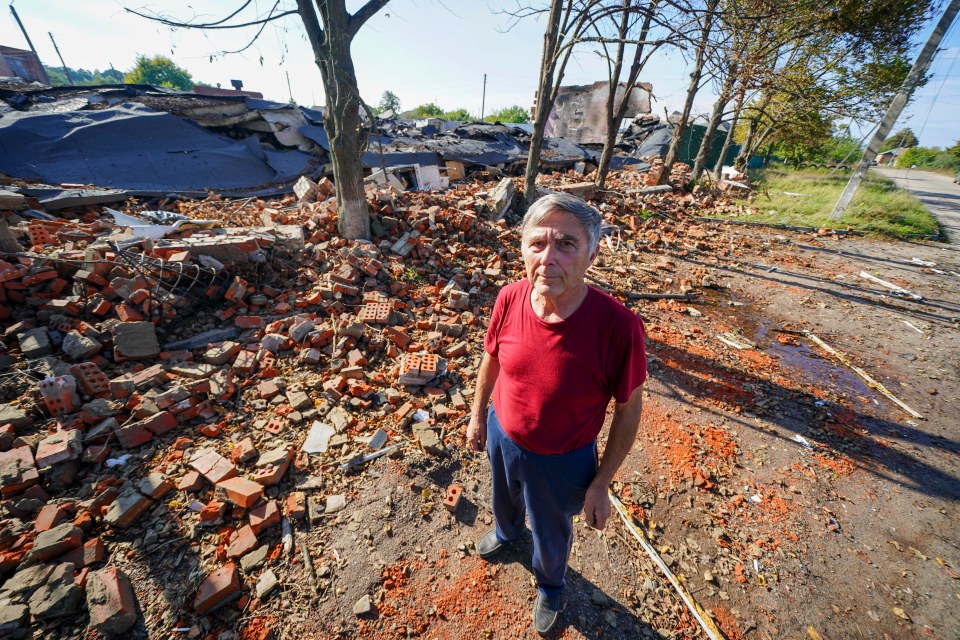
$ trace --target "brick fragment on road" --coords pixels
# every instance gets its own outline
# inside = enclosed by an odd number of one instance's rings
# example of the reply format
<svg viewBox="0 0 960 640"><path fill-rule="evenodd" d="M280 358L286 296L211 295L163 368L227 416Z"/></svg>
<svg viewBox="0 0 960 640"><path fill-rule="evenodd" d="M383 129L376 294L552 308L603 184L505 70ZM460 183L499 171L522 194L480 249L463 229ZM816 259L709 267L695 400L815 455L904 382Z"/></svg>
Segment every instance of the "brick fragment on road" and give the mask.
<svg viewBox="0 0 960 640"><path fill-rule="evenodd" d="M211 573L200 585L193 601L193 607L198 615L206 615L239 597L241 593L241 588L238 570L236 564L231 562Z"/></svg>

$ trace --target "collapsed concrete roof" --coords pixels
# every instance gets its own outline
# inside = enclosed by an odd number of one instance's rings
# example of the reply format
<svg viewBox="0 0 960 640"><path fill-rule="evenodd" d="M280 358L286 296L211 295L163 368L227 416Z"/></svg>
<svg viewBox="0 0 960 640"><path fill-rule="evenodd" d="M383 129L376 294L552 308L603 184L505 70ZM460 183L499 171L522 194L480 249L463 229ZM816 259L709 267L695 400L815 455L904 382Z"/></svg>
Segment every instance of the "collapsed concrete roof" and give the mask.
<svg viewBox="0 0 960 640"><path fill-rule="evenodd" d="M288 192L300 174L316 178L329 171L329 142L324 127L322 110L240 96L201 95L142 85L107 85L95 87L46 87L30 89L10 85L0 88L0 171L11 177L51 185L30 190L52 209L65 195L62 190L91 184L109 191L97 191L98 202L120 199L125 195L162 196L172 193L199 198L211 191L233 197L264 196ZM531 136L527 129L498 123L449 123L442 130L401 120L378 120L362 161L368 169L406 165L440 166L455 161L468 169L495 166L505 173L519 174L525 164ZM577 162L597 163L600 150L599 145L583 145L564 138L547 138L542 162L551 169L571 168ZM633 141L613 160L613 167L640 163Z"/></svg>

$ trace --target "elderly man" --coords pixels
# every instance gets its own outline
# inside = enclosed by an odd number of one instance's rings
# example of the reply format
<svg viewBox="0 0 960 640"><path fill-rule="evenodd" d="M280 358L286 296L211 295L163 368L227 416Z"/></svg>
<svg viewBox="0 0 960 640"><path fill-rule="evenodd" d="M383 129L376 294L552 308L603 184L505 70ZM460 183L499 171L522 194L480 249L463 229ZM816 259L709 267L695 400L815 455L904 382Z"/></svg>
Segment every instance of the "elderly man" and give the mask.
<svg viewBox="0 0 960 640"><path fill-rule="evenodd" d="M522 225L522 253L527 278L503 287L496 300L485 341L485 352L479 371L467 441L476 452L486 447L491 466L495 525L477 544L478 556L490 558L523 535L525 516L529 516L533 540L532 567L539 591L533 609L534 628L544 636L555 626L560 610L567 562L573 539L572 517L583 510L588 525L602 530L611 512L607 488L635 441L640 418L646 367L643 324L637 316L612 297L586 284L585 272L597 257L601 222L600 213L580 199L563 193L542 197L529 208ZM608 441L598 463L597 441L611 397L616 404Z"/></svg>

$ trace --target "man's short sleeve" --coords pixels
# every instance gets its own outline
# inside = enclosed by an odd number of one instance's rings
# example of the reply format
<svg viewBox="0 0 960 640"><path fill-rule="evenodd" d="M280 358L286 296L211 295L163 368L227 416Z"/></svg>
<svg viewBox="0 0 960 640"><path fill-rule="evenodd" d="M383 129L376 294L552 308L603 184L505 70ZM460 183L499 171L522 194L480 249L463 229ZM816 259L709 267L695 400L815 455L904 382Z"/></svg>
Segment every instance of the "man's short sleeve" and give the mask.
<svg viewBox="0 0 960 640"><path fill-rule="evenodd" d="M619 341L621 357L613 359L615 363L615 369L611 373L613 383L611 391L616 403L624 403L628 401L634 391L643 385L646 379L647 371L647 364L644 340L645 330L642 320L634 315L633 321L629 322L623 338Z"/></svg>
<svg viewBox="0 0 960 640"><path fill-rule="evenodd" d="M486 334L484 342L484 347L487 353L494 358L498 357L499 345L499 333L503 322L504 314L505 299L504 289L501 289L495 302Z"/></svg>

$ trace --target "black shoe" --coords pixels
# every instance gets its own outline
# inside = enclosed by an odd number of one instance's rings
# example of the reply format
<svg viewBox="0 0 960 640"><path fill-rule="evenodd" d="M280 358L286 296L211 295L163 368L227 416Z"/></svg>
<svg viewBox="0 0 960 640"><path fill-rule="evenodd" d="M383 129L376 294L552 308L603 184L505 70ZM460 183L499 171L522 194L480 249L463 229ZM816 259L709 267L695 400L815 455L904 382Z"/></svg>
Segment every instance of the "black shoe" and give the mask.
<svg viewBox="0 0 960 640"><path fill-rule="evenodd" d="M484 535L476 545L476 551L480 558L484 559L488 559L498 554L501 550L510 544L502 542L497 538L495 530L491 530Z"/></svg>
<svg viewBox="0 0 960 640"><path fill-rule="evenodd" d="M553 630L557 622L560 610L555 610L551 608L544 597L538 593L533 608L533 617L534 627L537 633L541 636L546 636Z"/></svg>

